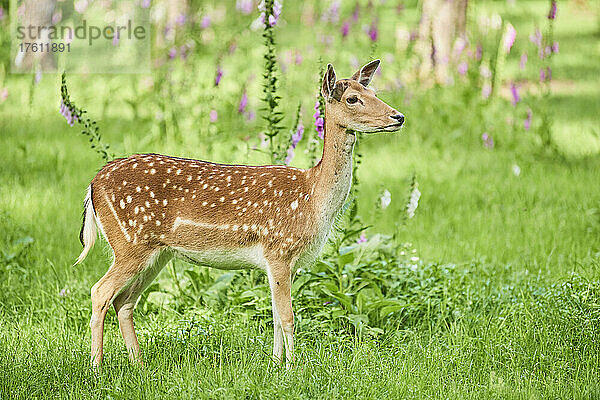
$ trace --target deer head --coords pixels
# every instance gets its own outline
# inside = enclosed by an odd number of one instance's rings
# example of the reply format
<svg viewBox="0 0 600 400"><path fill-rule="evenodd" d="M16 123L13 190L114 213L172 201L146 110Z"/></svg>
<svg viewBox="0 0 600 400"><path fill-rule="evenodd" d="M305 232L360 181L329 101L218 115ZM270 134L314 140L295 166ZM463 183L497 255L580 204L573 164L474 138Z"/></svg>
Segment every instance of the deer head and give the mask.
<svg viewBox="0 0 600 400"><path fill-rule="evenodd" d="M399 130L404 122L404 115L399 112L378 98L373 90L367 87L380 64L380 60L374 60L364 66L349 79L336 80L336 75L332 65L328 65L322 84L322 94L326 101L326 116L331 119L338 126L348 131L354 131L370 133L377 132L390 132Z"/></svg>

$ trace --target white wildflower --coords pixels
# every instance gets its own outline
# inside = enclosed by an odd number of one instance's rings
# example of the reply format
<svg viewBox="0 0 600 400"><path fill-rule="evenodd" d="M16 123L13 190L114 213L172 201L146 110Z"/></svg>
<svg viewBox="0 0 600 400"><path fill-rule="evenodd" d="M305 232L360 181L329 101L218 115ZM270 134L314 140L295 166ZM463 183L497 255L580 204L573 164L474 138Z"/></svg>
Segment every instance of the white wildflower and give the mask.
<svg viewBox="0 0 600 400"><path fill-rule="evenodd" d="M493 30L497 30L501 28L502 26L502 18L498 13L494 13L490 18L490 26Z"/></svg>
<svg viewBox="0 0 600 400"><path fill-rule="evenodd" d="M416 185L411 193L409 201L407 205L407 213L409 218L413 218L415 214L421 194L421 192L419 191L417 186Z"/></svg>
<svg viewBox="0 0 600 400"><path fill-rule="evenodd" d="M520 176L521 170L521 169L517 164L513 164L512 169L513 174L516 176Z"/></svg>
<svg viewBox="0 0 600 400"><path fill-rule="evenodd" d="M386 188L382 194L380 198L380 205L382 209L386 209L391 203L391 194Z"/></svg>

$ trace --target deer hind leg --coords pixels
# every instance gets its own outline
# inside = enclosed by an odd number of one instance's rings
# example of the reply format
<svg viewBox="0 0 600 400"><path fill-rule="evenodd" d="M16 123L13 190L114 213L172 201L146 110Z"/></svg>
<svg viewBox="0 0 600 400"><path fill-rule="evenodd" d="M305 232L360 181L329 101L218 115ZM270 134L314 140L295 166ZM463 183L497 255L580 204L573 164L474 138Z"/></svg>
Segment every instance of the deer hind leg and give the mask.
<svg viewBox="0 0 600 400"><path fill-rule="evenodd" d="M114 299L113 304L118 318L120 330L122 335L131 361L143 364L138 341L137 336L135 332L133 318L133 311L140 295L156 277L160 272L164 266L172 257L171 253L167 252L161 252L159 256L154 260L148 266L131 284Z"/></svg>
<svg viewBox="0 0 600 400"><path fill-rule="evenodd" d="M91 333L91 362L94 367L99 367L101 363L103 354L103 332L105 316L115 298L139 272L144 264L150 257L150 253L146 252L135 257L127 256L121 256L119 252L115 254L115 259L112 265L106 273L91 289L92 311L92 315L90 323Z"/></svg>
<svg viewBox="0 0 600 400"><path fill-rule="evenodd" d="M269 262L268 271L269 282L272 298L274 325L274 339L273 356L275 362L282 362L283 349L285 348L286 360L286 366L290 368L294 358L294 345L293 341L294 321L291 298L291 268L288 263L280 262Z"/></svg>
<svg viewBox="0 0 600 400"><path fill-rule="evenodd" d="M279 316L277 312L276 305L274 300L274 296L272 296L272 307L274 330L274 334L273 357L273 361L278 364L281 364L283 360L283 355L284 341L283 332L280 321Z"/></svg>

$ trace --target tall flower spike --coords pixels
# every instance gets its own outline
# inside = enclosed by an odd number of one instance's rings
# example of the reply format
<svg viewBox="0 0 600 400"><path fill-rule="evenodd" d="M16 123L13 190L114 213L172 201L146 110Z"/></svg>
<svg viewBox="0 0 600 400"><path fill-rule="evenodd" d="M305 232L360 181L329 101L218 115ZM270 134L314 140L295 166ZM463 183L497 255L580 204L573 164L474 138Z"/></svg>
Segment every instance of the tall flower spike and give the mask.
<svg viewBox="0 0 600 400"><path fill-rule="evenodd" d="M294 156L294 152L298 144L303 136L304 130L304 126L301 120L301 106L299 105L296 115L296 127L295 131L291 134L291 142L289 147L287 151L287 155L285 159L285 165L289 165Z"/></svg>
<svg viewBox="0 0 600 400"><path fill-rule="evenodd" d="M512 99L511 101L514 107L520 100L520 97L518 91L518 89L515 83L511 83L511 89Z"/></svg>
<svg viewBox="0 0 600 400"><path fill-rule="evenodd" d="M525 120L524 121L524 126L525 130L529 130L531 126L532 118L532 111L533 110L529 109L527 111L527 116Z"/></svg>
<svg viewBox="0 0 600 400"><path fill-rule="evenodd" d="M345 38L349 33L350 28L350 24L347 20L342 24L341 31L342 37Z"/></svg>
<svg viewBox="0 0 600 400"><path fill-rule="evenodd" d="M524 70L527 63L528 57L526 52L525 52L521 55L520 64L520 69L523 70Z"/></svg>
<svg viewBox="0 0 600 400"><path fill-rule="evenodd" d="M513 25L509 23L507 25L506 32L504 40L504 47L507 54L511 52L510 51L515 41L517 34L517 32Z"/></svg>
<svg viewBox="0 0 600 400"><path fill-rule="evenodd" d="M376 42L378 38L378 30L377 21L378 20L374 19L368 29L367 33L369 37L372 42Z"/></svg>
<svg viewBox="0 0 600 400"><path fill-rule="evenodd" d="M314 109L316 110L313 116L315 120L315 127L317 134L319 138L324 139L324 120L321 116L320 109L320 104L318 100L316 101Z"/></svg>
<svg viewBox="0 0 600 400"><path fill-rule="evenodd" d="M246 91L245 90L242 94L242 96L238 107L238 111L239 113L243 113L245 110L247 106L248 101L248 97L246 93Z"/></svg>
<svg viewBox="0 0 600 400"><path fill-rule="evenodd" d="M219 84L223 75L223 71L220 65L218 65L217 68L215 78L215 86L219 86Z"/></svg>
<svg viewBox="0 0 600 400"><path fill-rule="evenodd" d="M552 0L548 16L548 19L553 20L556 18L557 8L557 2L554 0Z"/></svg>

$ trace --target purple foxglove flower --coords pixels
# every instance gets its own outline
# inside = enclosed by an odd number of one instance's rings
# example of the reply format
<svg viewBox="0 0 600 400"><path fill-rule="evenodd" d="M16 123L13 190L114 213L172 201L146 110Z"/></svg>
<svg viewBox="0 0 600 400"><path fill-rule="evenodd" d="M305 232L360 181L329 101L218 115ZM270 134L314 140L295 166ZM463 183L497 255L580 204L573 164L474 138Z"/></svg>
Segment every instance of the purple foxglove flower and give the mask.
<svg viewBox="0 0 600 400"><path fill-rule="evenodd" d="M510 51L515 41L517 35L517 31L515 29L512 24L509 23L507 26L507 30L504 42L504 47L507 54L511 52Z"/></svg>
<svg viewBox="0 0 600 400"><path fill-rule="evenodd" d="M322 117L318 117L316 120L315 125L317 133L319 137L319 138L324 139L324 120Z"/></svg>
<svg viewBox="0 0 600 400"><path fill-rule="evenodd" d="M296 65L300 65L302 63L303 59L302 54L298 51L296 51L295 56L295 63Z"/></svg>
<svg viewBox="0 0 600 400"><path fill-rule="evenodd" d="M218 65L217 68L215 78L215 86L219 86L219 84L223 75L223 71L220 65Z"/></svg>
<svg viewBox="0 0 600 400"><path fill-rule="evenodd" d="M530 41L535 44L538 48L541 47L542 39L542 34L540 30L536 28L535 33L529 36Z"/></svg>
<svg viewBox="0 0 600 400"><path fill-rule="evenodd" d="M543 68L541 68L539 74L539 79L540 83L543 83L546 79L545 69Z"/></svg>
<svg viewBox="0 0 600 400"><path fill-rule="evenodd" d="M315 129L317 132L317 136L319 136L322 140L325 136L325 122L321 116L321 112L319 109L319 102L318 99L315 105L315 114L314 112L313 117L315 120Z"/></svg>
<svg viewBox="0 0 600 400"><path fill-rule="evenodd" d="M2 21L4 19L5 13L3 8L1 6L0 9L0 21Z"/></svg>
<svg viewBox="0 0 600 400"><path fill-rule="evenodd" d="M483 49L482 48L482 44L480 43L479 42L476 49L476 53L475 56L476 60L480 60L482 56Z"/></svg>
<svg viewBox="0 0 600 400"><path fill-rule="evenodd" d="M185 44L180 47L180 57L182 60L186 60L188 56L190 47L186 44Z"/></svg>
<svg viewBox="0 0 600 400"><path fill-rule="evenodd" d="M484 147L488 149L492 149L494 146L494 142L492 137L490 136L485 132L482 135L482 139Z"/></svg>
<svg viewBox="0 0 600 400"><path fill-rule="evenodd" d="M77 121L78 120L77 116L73 114L72 110L66 105L64 104L62 100L61 101L60 112L66 120L69 125L73 126L76 120Z"/></svg>
<svg viewBox="0 0 600 400"><path fill-rule="evenodd" d="M353 21L356 22L358 21L360 9L360 5L358 1L355 4L355 5L352 16Z"/></svg>
<svg viewBox="0 0 600 400"><path fill-rule="evenodd" d="M480 75L485 79L487 79L491 78L491 71L487 65L485 64L481 64L480 69Z"/></svg>
<svg viewBox="0 0 600 400"><path fill-rule="evenodd" d="M142 8L149 8L151 4L151 0L142 0L140 5L141 5Z"/></svg>
<svg viewBox="0 0 600 400"><path fill-rule="evenodd" d="M0 101L2 102L6 101L7 98L9 94L8 89L9 88L3 88L0 92Z"/></svg>
<svg viewBox="0 0 600 400"><path fill-rule="evenodd" d="M467 41L461 38L458 38L455 43L454 45L453 52L453 56L455 59L459 59L466 47L467 43Z"/></svg>
<svg viewBox="0 0 600 400"><path fill-rule="evenodd" d="M251 0L237 0L236 3L236 9L242 13L242 14L247 15L251 13L252 11L253 5L253 1Z"/></svg>
<svg viewBox="0 0 600 400"><path fill-rule="evenodd" d="M247 107L248 99L246 92L244 91L242 94L242 96L238 107L238 111L239 113L243 113Z"/></svg>
<svg viewBox="0 0 600 400"><path fill-rule="evenodd" d="M52 24L55 25L59 23L62 19L62 10L59 10L52 15ZM2 20L2 16L0 15L0 20ZM0 13L1 14L1 10Z"/></svg>
<svg viewBox="0 0 600 400"><path fill-rule="evenodd" d="M372 42L376 42L378 38L378 32L377 21L375 20L373 20L369 28L368 29L367 33L369 37Z"/></svg>
<svg viewBox="0 0 600 400"><path fill-rule="evenodd" d="M514 82L512 82L511 85L512 102L513 106L517 106L515 105L520 101L520 97L518 91L518 89Z"/></svg>
<svg viewBox="0 0 600 400"><path fill-rule="evenodd" d="M169 50L169 51L168 55L169 59L173 60L176 57L177 53L177 49L173 47Z"/></svg>
<svg viewBox="0 0 600 400"><path fill-rule="evenodd" d="M268 21L270 26L273 27L277 24L277 18L273 15L269 15Z"/></svg>
<svg viewBox="0 0 600 400"><path fill-rule="evenodd" d="M314 109L315 109L315 114L314 112L313 117L315 120L315 126L318 137L322 139L324 138L324 121L322 117L321 116L319 107L320 105L319 101L316 101Z"/></svg>
<svg viewBox="0 0 600 400"><path fill-rule="evenodd" d="M357 240L357 244L359 244L367 242L367 238L365 234L364 235L364 231Z"/></svg>
<svg viewBox="0 0 600 400"><path fill-rule="evenodd" d="M202 29L206 29L206 28L210 27L211 23L211 19L210 16L206 15L202 17L200 26L201 26Z"/></svg>
<svg viewBox="0 0 600 400"><path fill-rule="evenodd" d="M176 18L176 20L175 21L177 25L182 26L185 24L187 18L185 14L179 14Z"/></svg>
<svg viewBox="0 0 600 400"><path fill-rule="evenodd" d="M520 69L523 70L524 70L528 60L528 57L526 52L523 52L520 59Z"/></svg>
<svg viewBox="0 0 600 400"><path fill-rule="evenodd" d="M463 61L457 67L457 69L460 75L463 76L465 75L468 70L468 65L467 63Z"/></svg>
<svg viewBox="0 0 600 400"><path fill-rule="evenodd" d="M275 0L273 6L273 14L276 19L278 19L281 14L282 9L282 5L279 1Z"/></svg>
<svg viewBox="0 0 600 400"><path fill-rule="evenodd" d="M336 23L339 21L339 15L340 1L336 0L331 3L331 4L329 8L323 14L321 18L321 21L325 22L329 22Z"/></svg>
<svg viewBox="0 0 600 400"><path fill-rule="evenodd" d="M341 31L342 37L345 38L349 33L350 28L350 24L347 20L342 24Z"/></svg>
<svg viewBox="0 0 600 400"><path fill-rule="evenodd" d="M487 100L490 96L492 91L492 88L490 83L485 83L482 87L482 98L483 100Z"/></svg>
<svg viewBox="0 0 600 400"><path fill-rule="evenodd" d="M74 7L75 11L81 14L83 14L87 8L88 6L88 1L86 0L79 0L74 3Z"/></svg>
<svg viewBox="0 0 600 400"><path fill-rule="evenodd" d="M556 54L559 53L559 46L558 42L555 42L552 44L551 51Z"/></svg>
<svg viewBox="0 0 600 400"><path fill-rule="evenodd" d="M215 123L218 119L218 114L216 110L212 109L209 114L209 118L211 123Z"/></svg>
<svg viewBox="0 0 600 400"><path fill-rule="evenodd" d="M557 2L554 0L551 1L551 6L548 15L548 19L553 20L556 18L557 8Z"/></svg>
<svg viewBox="0 0 600 400"><path fill-rule="evenodd" d="M525 120L524 121L524 126L525 130L529 130L531 126L532 118L532 111L533 110L529 109L527 111L527 116Z"/></svg>
<svg viewBox="0 0 600 400"><path fill-rule="evenodd" d="M296 131L292 134L291 143L292 148L296 148L300 140L302 139L304 131L304 127L301 121L299 121Z"/></svg>
<svg viewBox="0 0 600 400"><path fill-rule="evenodd" d="M290 146L287 151L287 155L285 159L285 164L288 165L290 164L295 154L294 151L294 147Z"/></svg>
<svg viewBox="0 0 600 400"><path fill-rule="evenodd" d="M256 115L255 111L249 111L246 113L246 117L247 121L254 121L256 117Z"/></svg>

